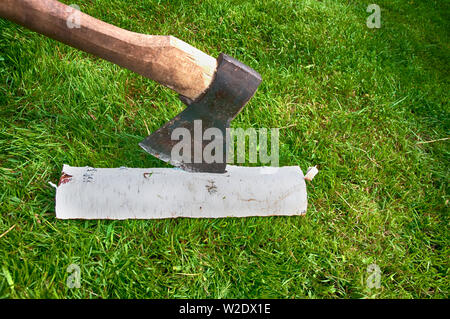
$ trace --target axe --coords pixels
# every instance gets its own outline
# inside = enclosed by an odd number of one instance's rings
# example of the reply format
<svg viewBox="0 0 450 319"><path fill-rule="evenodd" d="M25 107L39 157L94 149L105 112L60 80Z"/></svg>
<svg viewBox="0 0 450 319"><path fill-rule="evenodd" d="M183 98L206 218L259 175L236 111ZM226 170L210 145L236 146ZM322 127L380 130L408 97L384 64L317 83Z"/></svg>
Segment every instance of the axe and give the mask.
<svg viewBox="0 0 450 319"><path fill-rule="evenodd" d="M73 8L54 0L0 0L0 17L5 18L51 38L109 61L156 81L180 94L181 101L186 104L187 108L163 126L143 140L139 145L149 153L158 158L190 172L225 173L227 149L225 139L231 121L242 109L256 91L261 79L261 75L251 68L233 58L222 53L216 59L180 40L172 36L147 35L128 31L96 19ZM191 145L202 151L211 142L203 140L204 132L212 128L220 131L222 135L214 135L221 144L213 162L207 161L191 152L183 155L182 160L172 157L172 149L178 142L172 136L177 128L184 129L190 132ZM200 132L194 132L194 123L201 123Z"/></svg>

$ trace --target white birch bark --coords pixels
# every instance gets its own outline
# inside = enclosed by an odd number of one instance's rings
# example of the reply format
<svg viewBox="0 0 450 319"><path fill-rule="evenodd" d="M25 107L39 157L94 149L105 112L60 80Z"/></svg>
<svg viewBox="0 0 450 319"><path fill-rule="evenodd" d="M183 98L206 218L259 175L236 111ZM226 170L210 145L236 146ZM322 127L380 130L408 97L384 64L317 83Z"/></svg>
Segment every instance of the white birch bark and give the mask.
<svg viewBox="0 0 450 319"><path fill-rule="evenodd" d="M271 167L249 167L227 166L227 172L223 174L201 173L192 173L170 168L106 168L72 167L64 164L61 179L56 192L56 217L62 219L154 219L184 217L199 218L213 218L282 215L304 215L307 207L307 196L305 180L301 169L296 166L275 168Z"/></svg>

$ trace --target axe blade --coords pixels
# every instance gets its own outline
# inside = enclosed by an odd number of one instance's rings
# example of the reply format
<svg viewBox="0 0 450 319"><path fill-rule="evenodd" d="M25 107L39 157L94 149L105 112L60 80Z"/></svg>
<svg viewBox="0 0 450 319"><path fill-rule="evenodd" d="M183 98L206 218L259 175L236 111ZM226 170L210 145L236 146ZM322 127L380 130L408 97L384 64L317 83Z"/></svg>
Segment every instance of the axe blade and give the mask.
<svg viewBox="0 0 450 319"><path fill-rule="evenodd" d="M189 106L170 121L139 143L142 148L152 155L175 166L191 172L224 173L227 161L226 129L229 128L231 122L255 93L262 80L259 73L235 59L222 53L217 59L218 65L214 79L210 86L200 98L194 101L181 97L182 101ZM214 135L214 144L219 143L222 151L214 155L214 161L206 160L203 155L203 150L212 140L203 140L205 130L214 128L221 132L221 136ZM189 147L187 154L183 154L182 159L172 156L172 150L175 145L180 142L177 129L180 128L189 131L190 142Z"/></svg>

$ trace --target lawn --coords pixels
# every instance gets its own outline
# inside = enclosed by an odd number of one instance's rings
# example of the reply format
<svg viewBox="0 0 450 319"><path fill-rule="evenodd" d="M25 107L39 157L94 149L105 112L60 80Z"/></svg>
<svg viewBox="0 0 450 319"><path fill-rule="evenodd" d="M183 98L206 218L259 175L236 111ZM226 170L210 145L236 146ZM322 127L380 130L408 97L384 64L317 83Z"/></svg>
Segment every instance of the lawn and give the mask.
<svg viewBox="0 0 450 319"><path fill-rule="evenodd" d="M257 70L264 79L254 98L233 122L233 127L280 128L280 165L298 165L304 170L316 164L321 172L308 185L309 206L306 216L287 217L105 221L56 220L54 208L55 190L47 182L57 183L63 165L102 167L169 167L146 153L136 144L184 108L176 93L134 73L0 19L0 298L449 298L449 220L450 52L449 47L450 1L376 0L381 9L381 28L368 29L366 8L371 2L343 0L170 1L66 0L65 4L77 3L83 12L120 27L147 34L173 35L215 57L223 51ZM69 288L66 284L70 263L81 267L81 288ZM367 284L373 263L380 269L380 288Z"/></svg>

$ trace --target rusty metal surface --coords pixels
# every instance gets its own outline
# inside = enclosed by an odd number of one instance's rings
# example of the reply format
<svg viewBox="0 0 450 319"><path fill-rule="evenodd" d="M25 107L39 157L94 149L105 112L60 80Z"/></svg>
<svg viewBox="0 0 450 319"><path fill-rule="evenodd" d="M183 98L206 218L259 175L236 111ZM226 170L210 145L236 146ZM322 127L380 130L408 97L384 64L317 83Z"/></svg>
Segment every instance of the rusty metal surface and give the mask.
<svg viewBox="0 0 450 319"><path fill-rule="evenodd" d="M231 57L221 53L217 59L218 66L214 80L206 92L197 101L192 101L182 96L180 98L188 107L158 130L150 135L139 144L143 149L158 158L190 172L224 173L226 165L226 130L232 121L254 94L262 80L260 74L251 68ZM211 141L195 140L194 125L194 120L201 120L201 137L207 128L218 128L222 133L223 154L222 159L212 163L206 163L203 158L200 163L195 163L194 156L194 143L202 143L202 155L204 149ZM190 131L191 141L191 147L190 161L179 161L171 158L172 147L180 141L171 139L172 132L177 128L185 128Z"/></svg>

